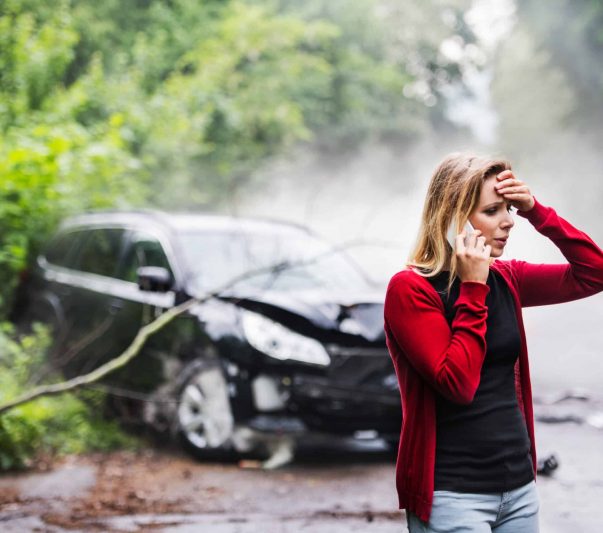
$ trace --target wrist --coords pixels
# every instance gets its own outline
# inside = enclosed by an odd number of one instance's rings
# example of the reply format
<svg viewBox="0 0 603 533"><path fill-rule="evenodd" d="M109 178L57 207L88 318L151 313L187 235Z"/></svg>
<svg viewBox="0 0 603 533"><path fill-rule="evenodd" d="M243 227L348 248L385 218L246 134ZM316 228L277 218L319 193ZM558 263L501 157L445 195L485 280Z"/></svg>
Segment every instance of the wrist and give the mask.
<svg viewBox="0 0 603 533"><path fill-rule="evenodd" d="M533 196L530 198L530 202L527 208L523 209L519 209L518 207L518 211L525 213L531 210L535 205L535 199Z"/></svg>
<svg viewBox="0 0 603 533"><path fill-rule="evenodd" d="M533 198L535 202L533 208L528 211L517 211L517 215L528 220L537 228L544 222L550 213L552 209L548 207L543 206L538 200L535 196Z"/></svg>

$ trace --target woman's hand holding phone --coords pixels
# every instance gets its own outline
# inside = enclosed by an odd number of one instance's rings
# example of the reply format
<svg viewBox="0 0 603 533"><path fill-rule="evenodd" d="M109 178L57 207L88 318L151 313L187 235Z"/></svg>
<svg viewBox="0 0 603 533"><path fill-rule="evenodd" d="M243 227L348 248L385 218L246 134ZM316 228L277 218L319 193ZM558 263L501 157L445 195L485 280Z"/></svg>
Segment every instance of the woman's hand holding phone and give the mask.
<svg viewBox="0 0 603 533"><path fill-rule="evenodd" d="M483 283L487 282L489 271L491 249L491 245L485 245L485 237L481 236L481 230L475 230L467 235L467 230L463 229L461 233L456 236L455 247L458 274L461 281L474 281Z"/></svg>

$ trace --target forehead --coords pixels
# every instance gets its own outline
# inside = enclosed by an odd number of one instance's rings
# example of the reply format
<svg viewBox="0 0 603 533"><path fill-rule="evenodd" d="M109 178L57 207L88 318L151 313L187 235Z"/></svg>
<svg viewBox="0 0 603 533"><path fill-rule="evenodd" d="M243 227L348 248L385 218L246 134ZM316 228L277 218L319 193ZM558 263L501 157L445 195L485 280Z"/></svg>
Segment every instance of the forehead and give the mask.
<svg viewBox="0 0 603 533"><path fill-rule="evenodd" d="M492 175L487 178L483 181L480 195L479 204L484 205L499 201L504 201L504 198L498 193L494 187L497 182L496 175Z"/></svg>

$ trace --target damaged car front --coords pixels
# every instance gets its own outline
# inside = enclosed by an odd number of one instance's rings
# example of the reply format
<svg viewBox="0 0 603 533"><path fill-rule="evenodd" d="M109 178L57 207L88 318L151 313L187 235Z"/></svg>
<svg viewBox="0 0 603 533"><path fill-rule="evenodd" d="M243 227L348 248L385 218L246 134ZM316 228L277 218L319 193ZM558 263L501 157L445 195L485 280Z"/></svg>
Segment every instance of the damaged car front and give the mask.
<svg viewBox="0 0 603 533"><path fill-rule="evenodd" d="M332 247L306 230L297 226L256 221L237 227L197 228L193 219L175 219L177 239L187 273L186 293L200 298L219 287L224 287L217 296L198 305L193 311L209 341L209 349L189 365L193 367L181 384L177 418L180 435L189 451L204 456L261 449L279 463L288 460L298 442L341 437L397 441L400 429L401 411L396 377L386 348L383 331L383 294L343 251Z"/></svg>

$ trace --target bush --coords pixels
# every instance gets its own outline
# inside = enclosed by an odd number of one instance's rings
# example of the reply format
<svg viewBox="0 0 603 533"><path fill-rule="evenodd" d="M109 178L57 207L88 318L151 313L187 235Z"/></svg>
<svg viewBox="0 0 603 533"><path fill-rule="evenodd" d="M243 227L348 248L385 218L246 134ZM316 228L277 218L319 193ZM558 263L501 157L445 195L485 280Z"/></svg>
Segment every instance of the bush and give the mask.
<svg viewBox="0 0 603 533"><path fill-rule="evenodd" d="M59 454L107 450L124 447L133 448L139 446L136 439L123 433L116 422L104 420L100 414L105 401L105 394L95 391L83 390L76 393L68 393L54 397L42 397L0 415L0 470L22 468L30 465L39 453ZM0 404L25 392L34 386L37 379L46 373L45 356L51 340L48 328L35 324L32 333L18 337L10 323L0 323Z"/></svg>

